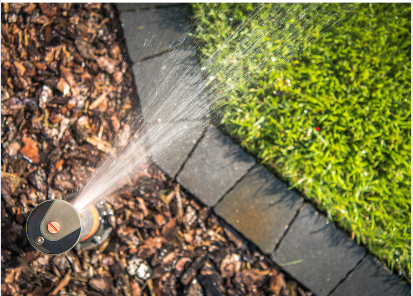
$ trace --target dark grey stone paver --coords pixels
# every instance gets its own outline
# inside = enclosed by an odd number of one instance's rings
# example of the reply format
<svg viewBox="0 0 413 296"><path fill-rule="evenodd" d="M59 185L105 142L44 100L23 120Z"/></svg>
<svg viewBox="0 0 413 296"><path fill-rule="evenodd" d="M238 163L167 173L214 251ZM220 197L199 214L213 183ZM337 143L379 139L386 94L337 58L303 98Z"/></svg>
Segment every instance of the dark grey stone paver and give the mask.
<svg viewBox="0 0 413 296"><path fill-rule="evenodd" d="M129 11L125 11L120 14L120 18L129 55L132 63L148 57L153 56L173 47L180 45L188 39L187 35L189 28L185 17L184 8L180 6L165 7L143 10Z"/></svg>
<svg viewBox="0 0 413 296"><path fill-rule="evenodd" d="M216 128L212 126L206 133L205 137L200 141L193 154L188 160L183 169L178 175L177 180L187 189L205 204L210 207L214 206L217 202L240 178L244 176L247 172L255 163L254 158L245 152Z"/></svg>
<svg viewBox="0 0 413 296"><path fill-rule="evenodd" d="M345 296L349 295L356 296L406 296L411 295L411 291L410 287L403 283L400 283L398 278L388 270L375 258L369 255L368 255L357 268L330 296Z"/></svg>
<svg viewBox="0 0 413 296"><path fill-rule="evenodd" d="M215 213L223 218L247 238L258 246L263 252L268 254L273 252L276 246L303 203L303 199L294 192L289 190L285 184L276 178L261 165L258 165L249 172L223 199L214 209Z"/></svg>
<svg viewBox="0 0 413 296"><path fill-rule="evenodd" d="M366 252L365 249L359 246L342 232L331 224L326 224L326 218L320 214L309 204L305 204L301 211L290 227L290 229L271 258L301 283L319 296L328 295L364 257Z"/></svg>
<svg viewBox="0 0 413 296"><path fill-rule="evenodd" d="M209 111L209 109L204 92L204 85L196 56L195 48L191 46L189 47L171 51L160 56L154 57L139 63L134 64L132 68L134 74L140 100L143 115L146 122L167 122L181 120L195 120L205 118Z"/></svg>
<svg viewBox="0 0 413 296"><path fill-rule="evenodd" d="M153 2L151 3L118 3L116 4L116 8L120 11L127 11L140 9L144 9L160 7L175 5L179 4L177 3L159 3Z"/></svg>
<svg viewBox="0 0 413 296"><path fill-rule="evenodd" d="M207 121L193 121L189 122L179 122L155 124L148 127L145 134L148 140L148 143L151 148L148 150L154 162L165 172L171 177L174 178L176 174L186 159L205 129L207 124Z"/></svg>

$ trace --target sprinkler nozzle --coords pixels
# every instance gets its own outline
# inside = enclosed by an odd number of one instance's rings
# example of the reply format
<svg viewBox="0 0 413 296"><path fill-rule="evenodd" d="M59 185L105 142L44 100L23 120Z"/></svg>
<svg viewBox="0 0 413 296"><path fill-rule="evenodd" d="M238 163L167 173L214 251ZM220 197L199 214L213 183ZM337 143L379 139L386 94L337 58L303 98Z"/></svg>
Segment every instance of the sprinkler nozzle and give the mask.
<svg viewBox="0 0 413 296"><path fill-rule="evenodd" d="M108 216L113 216L113 211L111 207L108 203L101 203L95 206L90 206L80 214L73 205L64 200L48 200L38 205L29 215L26 226L26 231L28 239L32 246L37 250L45 254L56 255L66 252L76 246L76 250L83 249L91 249L103 243L110 235L112 228L107 220Z"/></svg>

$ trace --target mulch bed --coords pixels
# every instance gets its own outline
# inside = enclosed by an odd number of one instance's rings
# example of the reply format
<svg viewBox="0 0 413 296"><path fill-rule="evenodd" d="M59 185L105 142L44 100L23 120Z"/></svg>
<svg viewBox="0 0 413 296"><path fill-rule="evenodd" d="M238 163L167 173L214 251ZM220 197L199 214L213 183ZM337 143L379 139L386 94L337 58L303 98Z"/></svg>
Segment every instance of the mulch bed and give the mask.
<svg viewBox="0 0 413 296"><path fill-rule="evenodd" d="M116 218L109 221L114 228L111 238L94 250L77 252L73 250L61 255L52 256L39 253L27 241L25 227L26 219L33 208L46 199L62 199L69 193L80 189L99 164L114 149L111 145L112 139L122 139L126 143L135 130L127 123L136 116L136 94L131 71L125 57L126 51L116 10L109 4L2 4L1 35L1 110L2 114L1 145L2 166L1 171L1 291L3 295L270 295L312 295L294 281L285 276L252 245L167 177L154 165L146 166L128 181L121 191L108 200L114 208Z"/></svg>

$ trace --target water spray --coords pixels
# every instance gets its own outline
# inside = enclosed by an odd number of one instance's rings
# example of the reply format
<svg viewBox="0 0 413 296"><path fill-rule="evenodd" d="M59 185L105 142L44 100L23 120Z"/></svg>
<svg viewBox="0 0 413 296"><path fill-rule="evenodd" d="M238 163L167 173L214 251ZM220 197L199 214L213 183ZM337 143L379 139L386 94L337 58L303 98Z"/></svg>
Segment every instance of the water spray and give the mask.
<svg viewBox="0 0 413 296"><path fill-rule="evenodd" d="M32 246L38 251L46 254L55 255L69 251L73 248L86 250L94 248L101 244L111 235L112 228L108 220L114 215L112 207L106 202L102 202L97 205L90 206L80 213L70 202L63 200L49 200L40 204L33 209L28 218L26 226L26 231L28 239Z"/></svg>

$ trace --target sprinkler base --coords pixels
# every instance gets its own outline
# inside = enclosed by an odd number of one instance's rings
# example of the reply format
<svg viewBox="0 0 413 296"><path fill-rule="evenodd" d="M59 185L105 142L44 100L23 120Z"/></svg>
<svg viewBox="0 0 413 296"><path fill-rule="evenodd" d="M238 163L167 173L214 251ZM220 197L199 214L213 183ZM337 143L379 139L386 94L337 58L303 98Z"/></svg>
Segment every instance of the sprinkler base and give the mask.
<svg viewBox="0 0 413 296"><path fill-rule="evenodd" d="M90 237L84 240L79 242L75 247L75 251L84 250L89 250L95 248L99 246L107 240L110 236L113 229L110 222L110 219L114 219L114 212L112 206L106 202L102 202L94 206L97 210L99 214L99 224L98 228L94 234Z"/></svg>

